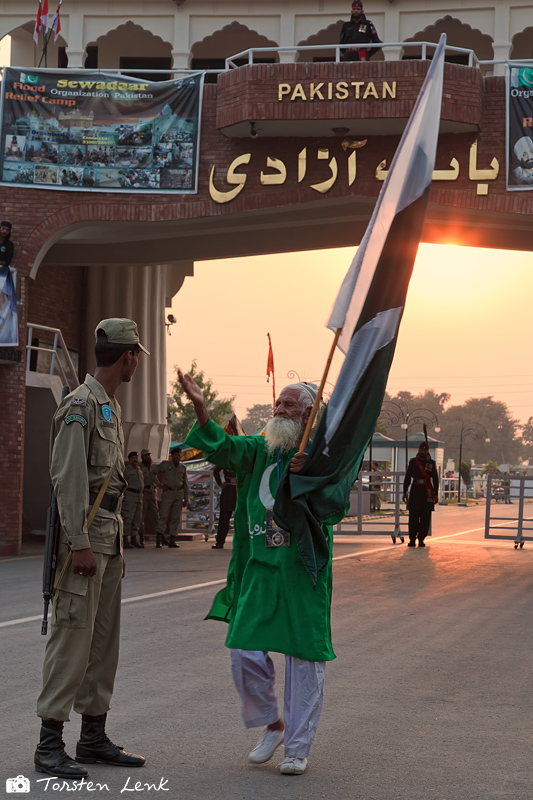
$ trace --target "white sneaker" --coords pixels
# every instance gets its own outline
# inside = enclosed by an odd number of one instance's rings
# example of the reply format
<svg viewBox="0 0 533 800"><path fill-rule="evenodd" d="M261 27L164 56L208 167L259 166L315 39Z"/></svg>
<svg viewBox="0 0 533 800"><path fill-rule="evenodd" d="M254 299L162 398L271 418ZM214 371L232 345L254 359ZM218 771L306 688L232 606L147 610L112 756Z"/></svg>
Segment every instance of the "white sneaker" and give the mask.
<svg viewBox="0 0 533 800"><path fill-rule="evenodd" d="M266 727L263 731L259 740L256 746L251 752L248 757L249 762L257 764L266 762L272 757L276 749L283 743L284 737L284 730L273 730Z"/></svg>
<svg viewBox="0 0 533 800"><path fill-rule="evenodd" d="M307 758L302 759L293 757L286 757L284 760L279 766L281 774L292 775L300 775L305 772L307 765Z"/></svg>

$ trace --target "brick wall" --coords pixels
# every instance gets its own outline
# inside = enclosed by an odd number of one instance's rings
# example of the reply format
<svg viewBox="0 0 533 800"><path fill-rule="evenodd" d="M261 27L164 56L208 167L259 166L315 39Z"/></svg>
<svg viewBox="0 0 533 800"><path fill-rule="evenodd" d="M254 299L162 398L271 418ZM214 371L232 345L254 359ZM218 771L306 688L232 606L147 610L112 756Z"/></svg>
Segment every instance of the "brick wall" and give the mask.
<svg viewBox="0 0 533 800"><path fill-rule="evenodd" d="M376 198L382 184L376 180L376 166L386 157L389 166L399 137L369 137L368 144L357 154L357 182L350 187L346 178L346 156L337 137L324 140L289 138L229 139L216 130L220 120L242 119L245 105L258 112L262 102L264 117L289 112L293 119L311 119L319 112L315 103L277 103L277 86L280 79L296 83L299 76L312 75L325 80L345 80L355 65L315 64L282 64L243 68L219 78L219 85L206 85L204 94L198 194L188 196L95 194L3 187L0 199L0 218L13 221L18 276L29 276L36 260L41 260L51 238L67 227L81 221L135 221L204 219L217 218L269 208L282 210L292 205L345 197ZM505 213L524 216L533 214L533 192L505 192L505 106L503 77L482 80L479 71L455 65L446 65L444 118L478 125L479 133L441 135L437 168L446 169L452 157L459 159L462 168L457 182L434 183L430 199L430 213L450 212L458 216L472 212ZM0 506L0 555L19 552L21 530L25 381L25 359L22 365L0 366L0 390L2 398L0 421L0 485L3 491ZM81 273L49 266L45 259L30 290L22 279L20 315L21 342L29 312L33 320L64 329L69 346L78 347L82 337L78 322ZM367 99L364 114L408 116L428 66L425 62L382 62L356 65L358 79L397 79L403 99L382 103ZM220 206L209 195L209 174L214 165L216 187L223 191L233 188L225 183L226 172L233 159L244 152L251 152L246 188L234 201ZM495 155L500 162L500 173L486 196L479 196L469 176L469 147L477 135L479 168L487 168ZM317 194L311 185L327 178L327 162L316 159L317 148L327 146L339 164L339 179L326 196ZM281 186L263 186L259 180L268 156L282 159L287 167L287 182ZM308 170L304 182L297 181L298 154L305 145L309 149ZM482 244L485 232L472 226L472 243Z"/></svg>

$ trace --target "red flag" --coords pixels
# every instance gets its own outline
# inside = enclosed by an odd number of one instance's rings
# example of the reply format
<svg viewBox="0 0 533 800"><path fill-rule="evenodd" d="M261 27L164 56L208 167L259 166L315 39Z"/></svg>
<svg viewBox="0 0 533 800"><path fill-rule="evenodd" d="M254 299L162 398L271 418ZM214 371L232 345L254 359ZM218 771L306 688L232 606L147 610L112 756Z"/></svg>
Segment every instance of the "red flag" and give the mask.
<svg viewBox="0 0 533 800"><path fill-rule="evenodd" d="M41 27L45 27L47 33L50 27L49 21L49 17L48 0L42 0L42 7L40 15L41 23Z"/></svg>
<svg viewBox="0 0 533 800"><path fill-rule="evenodd" d="M54 31L54 43L56 43L61 31L60 10L61 5L64 0L60 0L56 11L54 15L50 26Z"/></svg>
<svg viewBox="0 0 533 800"><path fill-rule="evenodd" d="M38 8L35 25L33 37L37 46L38 42L39 36L42 26L41 4L41 0L38 0Z"/></svg>
<svg viewBox="0 0 533 800"><path fill-rule="evenodd" d="M273 385L273 405L275 409L276 394L275 396L275 384L274 365L274 361L272 345L270 335L271 334L267 333L269 344L268 356L267 361L267 382L269 382L270 375L272 375Z"/></svg>

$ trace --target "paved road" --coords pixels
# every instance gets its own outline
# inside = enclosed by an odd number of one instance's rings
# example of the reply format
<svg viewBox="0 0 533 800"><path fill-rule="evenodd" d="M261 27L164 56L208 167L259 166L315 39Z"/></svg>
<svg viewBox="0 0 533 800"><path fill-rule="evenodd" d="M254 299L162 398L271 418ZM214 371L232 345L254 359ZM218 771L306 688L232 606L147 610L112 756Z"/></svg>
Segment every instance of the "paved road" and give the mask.
<svg viewBox="0 0 533 800"><path fill-rule="evenodd" d="M275 769L283 754L257 769L247 766L246 755L255 743L256 732L243 730L230 677L223 623L201 621L217 586L207 584L224 580L230 550L214 551L203 542L183 544L179 551L149 549L128 553L121 658L108 732L117 742L148 757L146 768L132 773L102 766L91 767L91 779L105 786L92 793L81 787L78 796L116 798L166 797L178 800L242 800L339 798L343 800L531 800L533 780L532 737L532 680L533 543L515 551L511 542L483 541L484 507L438 509L434 516L433 536L425 550L412 549L383 537L338 537L334 549L333 638L338 659L328 666L324 710L307 772L303 777L280 776ZM33 709L39 686L44 642L38 621L12 622L40 615L41 559L27 551L22 558L0 560L0 625L2 701L0 796L4 791L5 779L22 774L31 779L30 798L66 796L31 770L38 729ZM79 729L77 714L64 733L72 754ZM128 791L135 782L161 785L168 790ZM515 514L514 506L497 507L502 516ZM280 669L279 692L282 693L282 658L273 656Z"/></svg>

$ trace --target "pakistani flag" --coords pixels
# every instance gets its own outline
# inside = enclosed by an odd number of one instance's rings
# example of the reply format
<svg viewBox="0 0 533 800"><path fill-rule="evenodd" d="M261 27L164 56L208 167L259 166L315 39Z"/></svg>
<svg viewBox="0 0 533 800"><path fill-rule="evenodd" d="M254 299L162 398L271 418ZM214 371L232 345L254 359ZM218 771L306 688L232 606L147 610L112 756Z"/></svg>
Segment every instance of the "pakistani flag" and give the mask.
<svg viewBox="0 0 533 800"><path fill-rule="evenodd" d="M348 505L350 489L356 477L379 415L392 362L409 283L424 223L435 160L440 119L446 37L443 33L414 108L396 152L366 232L338 294L327 326L335 331L342 329L338 344L346 357L326 411L320 423L304 467L298 475L285 472L278 488L274 509L274 518L280 526L291 531L296 538L303 563L313 580L329 560L329 548L320 523L327 521L334 524L342 518Z"/></svg>

